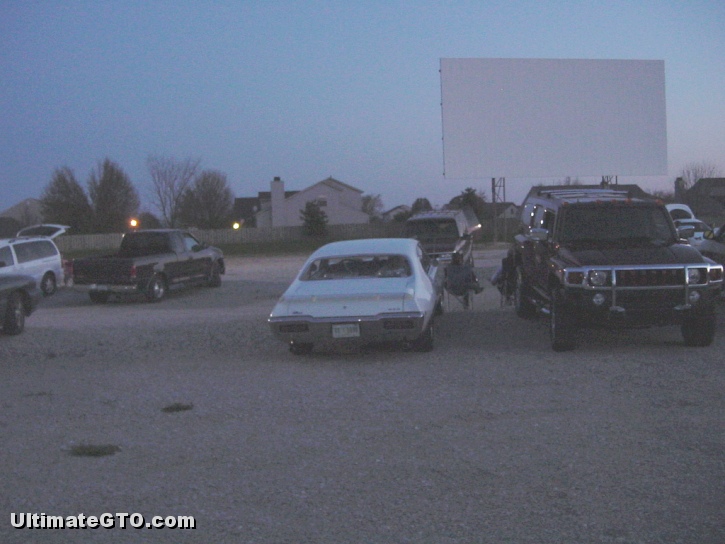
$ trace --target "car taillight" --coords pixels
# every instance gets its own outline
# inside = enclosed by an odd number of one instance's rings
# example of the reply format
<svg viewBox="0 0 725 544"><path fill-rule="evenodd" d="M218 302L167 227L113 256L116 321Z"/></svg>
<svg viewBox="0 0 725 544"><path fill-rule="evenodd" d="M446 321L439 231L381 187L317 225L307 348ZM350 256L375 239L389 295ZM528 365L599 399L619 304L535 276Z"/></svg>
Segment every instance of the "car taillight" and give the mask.
<svg viewBox="0 0 725 544"><path fill-rule="evenodd" d="M132 265L130 271L130 275L131 279L136 279L137 275L137 270L135 265Z"/></svg>

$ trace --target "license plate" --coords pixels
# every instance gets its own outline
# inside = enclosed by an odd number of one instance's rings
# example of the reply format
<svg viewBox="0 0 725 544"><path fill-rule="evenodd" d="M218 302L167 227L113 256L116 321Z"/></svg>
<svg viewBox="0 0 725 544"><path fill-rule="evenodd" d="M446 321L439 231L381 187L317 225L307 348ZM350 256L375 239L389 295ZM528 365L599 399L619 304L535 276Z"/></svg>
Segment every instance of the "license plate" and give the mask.
<svg viewBox="0 0 725 544"><path fill-rule="evenodd" d="M359 324L355 323L356 324L341 324L332 326L332 338L351 338L360 336L360 329Z"/></svg>

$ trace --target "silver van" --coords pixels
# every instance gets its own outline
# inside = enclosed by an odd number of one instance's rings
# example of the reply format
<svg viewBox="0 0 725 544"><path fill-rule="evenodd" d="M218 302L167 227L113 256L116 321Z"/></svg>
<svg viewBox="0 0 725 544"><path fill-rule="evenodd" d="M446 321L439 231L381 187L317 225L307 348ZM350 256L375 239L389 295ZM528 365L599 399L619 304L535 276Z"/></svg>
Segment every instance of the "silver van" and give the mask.
<svg viewBox="0 0 725 544"><path fill-rule="evenodd" d="M16 238L0 240L0 275L24 275L31 276L36 282L45 296L53 295L57 290L58 286L64 282L64 272L61 254L52 238L64 233L69 227L61 225L37 225L20 230Z"/></svg>

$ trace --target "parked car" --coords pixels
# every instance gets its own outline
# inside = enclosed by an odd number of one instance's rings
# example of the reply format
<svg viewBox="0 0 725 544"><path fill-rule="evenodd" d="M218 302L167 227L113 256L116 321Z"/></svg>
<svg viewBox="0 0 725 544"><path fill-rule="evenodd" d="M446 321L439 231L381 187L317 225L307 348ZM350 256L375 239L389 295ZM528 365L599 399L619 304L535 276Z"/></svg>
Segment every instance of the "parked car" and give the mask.
<svg viewBox="0 0 725 544"><path fill-rule="evenodd" d="M688 205L680 203L670 203L665 206L670 215L673 220L688 219L695 219L695 215L691 208Z"/></svg>
<svg viewBox="0 0 725 544"><path fill-rule="evenodd" d="M706 223L697 219L676 219L674 223L679 232L685 232L689 235L685 236L691 244L698 247L705 238L706 234L712 231L712 228ZM686 227L691 227L691 229L686 229Z"/></svg>
<svg viewBox="0 0 725 544"><path fill-rule="evenodd" d="M106 303L111 295L144 295L149 302L157 302L163 299L170 288L192 284L205 284L211 287L220 287L221 275L225 273L223 253L220 249L202 243L188 232L176 229L150 229L129 232L124 235L118 252L110 255L74 259L72 263L73 284L75 289L87 291L93 303Z"/></svg>
<svg viewBox="0 0 725 544"><path fill-rule="evenodd" d="M655 199L635 198L625 190L608 189L564 188L555 186L534 188L524 201L521 230L508 254L509 272L514 278L514 303L517 315L529 319L541 313L549 317L551 345L555 351L571 350L576 346L580 330L588 327L633 328L656 326L679 325L686 346L706 346L712 343L716 330L715 308L723 283L723 266L702 255L693 247L680 241L671 218L662 204Z"/></svg>
<svg viewBox="0 0 725 544"><path fill-rule="evenodd" d="M43 295L48 296L53 294L57 291L58 285L64 283L64 270L60 251L52 239L66 232L69 227L61 225L36 225L20 230L15 238L0 240L0 275L27 275L33 277L39 286Z"/></svg>
<svg viewBox="0 0 725 544"><path fill-rule="evenodd" d="M429 255L441 261L450 262L454 253L459 253L462 257L464 263L473 266L473 254L472 250L473 234L482 227L470 207L459 210L441 210L421 212L412 216L406 221L404 229L404 236L418 240Z"/></svg>
<svg viewBox="0 0 725 544"><path fill-rule="evenodd" d="M4 335L18 335L24 330L26 317L31 315L42 295L34 279L30 276L14 275L2 275L0 279L0 322Z"/></svg>
<svg viewBox="0 0 725 544"><path fill-rule="evenodd" d="M442 269L436 260L431 258L417 240L400 239L369 239L334 242L321 247L310 256L295 279L275 305L268 320L272 333L279 339L287 344L293 354L309 354L316 343L353 343L360 344L393 341L401 342L415 351L431 351L434 344L434 316L442 311Z"/></svg>

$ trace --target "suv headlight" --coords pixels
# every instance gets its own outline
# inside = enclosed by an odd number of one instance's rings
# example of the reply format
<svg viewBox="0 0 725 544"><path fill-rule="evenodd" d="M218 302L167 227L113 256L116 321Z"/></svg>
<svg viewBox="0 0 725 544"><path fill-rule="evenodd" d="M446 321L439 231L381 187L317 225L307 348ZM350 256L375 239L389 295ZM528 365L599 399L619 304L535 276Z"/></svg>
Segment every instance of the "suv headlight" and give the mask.
<svg viewBox="0 0 725 544"><path fill-rule="evenodd" d="M607 271L601 270L593 270L589 272L589 283L593 286L597 287L601 287L606 285L608 280L608 275Z"/></svg>
<svg viewBox="0 0 725 544"><path fill-rule="evenodd" d="M700 283L701 279L701 274L699 269L697 268L690 268L687 270L688 282L690 284L696 284Z"/></svg>

